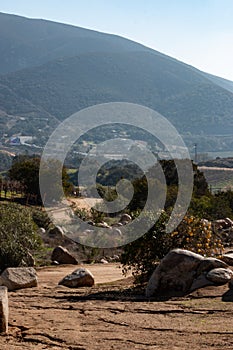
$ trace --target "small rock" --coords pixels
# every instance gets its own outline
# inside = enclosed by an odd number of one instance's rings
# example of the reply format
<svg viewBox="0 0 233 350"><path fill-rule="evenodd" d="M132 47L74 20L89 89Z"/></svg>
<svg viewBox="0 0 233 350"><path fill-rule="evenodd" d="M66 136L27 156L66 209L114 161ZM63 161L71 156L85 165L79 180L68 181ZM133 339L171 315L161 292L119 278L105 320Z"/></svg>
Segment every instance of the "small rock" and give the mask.
<svg viewBox="0 0 233 350"><path fill-rule="evenodd" d="M228 268L216 268L211 270L207 273L206 277L208 280L216 284L224 284L229 282L233 276L233 271Z"/></svg>
<svg viewBox="0 0 233 350"><path fill-rule="evenodd" d="M64 233L63 229L59 226L56 226L51 228L48 230L48 234L52 239L53 237L56 238L54 237L59 238L63 238L65 234Z"/></svg>
<svg viewBox="0 0 233 350"><path fill-rule="evenodd" d="M8 268L4 270L0 277L0 285L6 286L7 287L9 291L14 291L12 290L27 288L36 287L38 284L37 275L35 269L31 267L18 267L14 268Z"/></svg>
<svg viewBox="0 0 233 350"><path fill-rule="evenodd" d="M120 222L124 224L126 224L130 222L131 220L132 222L132 217L128 214L123 214L121 217Z"/></svg>
<svg viewBox="0 0 233 350"><path fill-rule="evenodd" d="M52 265L57 265L55 266L59 265L59 262L55 261L52 261Z"/></svg>
<svg viewBox="0 0 233 350"><path fill-rule="evenodd" d="M103 258L99 261L103 264L108 264L108 261L105 259Z"/></svg>
<svg viewBox="0 0 233 350"><path fill-rule="evenodd" d="M117 262L121 260L120 259L119 255L113 255L113 259Z"/></svg>
<svg viewBox="0 0 233 350"><path fill-rule="evenodd" d="M38 233L43 235L44 233L45 235L46 231L43 227L39 227L41 228L38 228Z"/></svg>
<svg viewBox="0 0 233 350"><path fill-rule="evenodd" d="M92 226L95 226L95 223L92 221L90 220L86 223Z"/></svg>
<svg viewBox="0 0 233 350"><path fill-rule="evenodd" d="M51 259L52 261L56 261L60 264L70 264L77 265L78 263L78 262L74 256L72 256L68 250L61 246L55 247L52 253Z"/></svg>
<svg viewBox="0 0 233 350"><path fill-rule="evenodd" d="M96 226L104 228L110 228L110 226L105 222L101 222L96 225Z"/></svg>
<svg viewBox="0 0 233 350"><path fill-rule="evenodd" d="M63 278L59 283L59 285L62 285L70 288L89 287L93 286L94 284L94 278L90 271L88 269L84 268L80 268L74 271L70 274Z"/></svg>
<svg viewBox="0 0 233 350"><path fill-rule="evenodd" d="M7 287L2 286L1 288L0 286L0 333L7 333L8 331L8 319L9 315L8 300L8 294Z"/></svg>
<svg viewBox="0 0 233 350"><path fill-rule="evenodd" d="M120 227L124 225L120 222L112 224L112 227Z"/></svg>

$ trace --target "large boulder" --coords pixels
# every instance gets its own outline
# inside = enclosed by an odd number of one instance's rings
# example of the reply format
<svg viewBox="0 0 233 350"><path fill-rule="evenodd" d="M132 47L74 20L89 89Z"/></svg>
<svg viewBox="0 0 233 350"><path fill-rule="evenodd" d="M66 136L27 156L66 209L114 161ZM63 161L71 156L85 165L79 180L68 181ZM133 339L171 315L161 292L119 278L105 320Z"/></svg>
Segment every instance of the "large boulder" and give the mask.
<svg viewBox="0 0 233 350"><path fill-rule="evenodd" d="M71 288L88 287L90 287L94 285L94 278L92 274L88 269L84 268L81 268L77 269L70 274L63 278L58 284L61 285Z"/></svg>
<svg viewBox="0 0 233 350"><path fill-rule="evenodd" d="M190 251L179 249L174 249L167 254L161 261L153 273L148 283L146 291L147 297L164 295L165 296L181 296L186 295L199 288L212 285L224 284L230 281L231 270L227 269L227 264L218 259L212 258L206 258Z"/></svg>
<svg viewBox="0 0 233 350"><path fill-rule="evenodd" d="M188 251L179 249L176 249L169 252L161 261L153 273L148 283L146 291L146 296L150 297L157 294L168 294L172 293L183 295L186 291L190 290L191 285L192 285L196 270L201 261L204 259L201 255Z"/></svg>
<svg viewBox="0 0 233 350"><path fill-rule="evenodd" d="M17 290L18 289L35 287L38 285L38 281L36 272L34 268L32 267L18 267L14 268L8 268L4 270L0 277L0 285L5 286L7 287L9 291Z"/></svg>
<svg viewBox="0 0 233 350"><path fill-rule="evenodd" d="M54 261L58 262L60 264L70 264L77 265L78 263L78 262L74 256L65 248L61 246L57 246L53 251L51 256L51 260Z"/></svg>

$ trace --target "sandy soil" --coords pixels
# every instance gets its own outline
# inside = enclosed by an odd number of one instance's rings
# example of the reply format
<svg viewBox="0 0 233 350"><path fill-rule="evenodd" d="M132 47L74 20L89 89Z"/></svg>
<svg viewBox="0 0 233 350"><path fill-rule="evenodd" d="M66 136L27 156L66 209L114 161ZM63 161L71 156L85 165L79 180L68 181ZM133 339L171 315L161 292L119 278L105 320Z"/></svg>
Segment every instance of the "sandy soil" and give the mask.
<svg viewBox="0 0 233 350"><path fill-rule="evenodd" d="M199 349L233 349L233 341L232 319L233 315L233 302L222 302L222 294L228 290L227 286L206 288L194 293L188 297L163 301L147 300L142 292L132 288L132 277L121 280L121 271L116 263L107 265L94 265L88 266L95 276L97 284L91 288L71 289L57 285L60 279L78 267L71 266L42 268L38 270L39 284L37 288L27 289L9 292L10 318L8 335L0 335L0 350L49 349L81 350L152 349ZM233 300L232 295L229 300Z"/></svg>

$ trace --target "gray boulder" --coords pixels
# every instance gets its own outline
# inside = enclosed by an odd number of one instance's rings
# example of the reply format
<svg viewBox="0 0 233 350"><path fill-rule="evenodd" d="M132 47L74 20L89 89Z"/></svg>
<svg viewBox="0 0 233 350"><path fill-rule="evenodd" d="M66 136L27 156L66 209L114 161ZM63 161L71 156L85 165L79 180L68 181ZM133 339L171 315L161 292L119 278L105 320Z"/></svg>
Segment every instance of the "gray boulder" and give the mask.
<svg viewBox="0 0 233 350"><path fill-rule="evenodd" d="M35 287L38 285L37 275L35 269L32 267L17 267L15 268L8 268L4 270L0 277L0 285L5 286L7 287L9 291L11 291L19 289Z"/></svg>
<svg viewBox="0 0 233 350"><path fill-rule="evenodd" d="M196 271L200 263L204 259L201 255L185 250L180 249L176 249L171 251L163 258L158 266L153 273L148 283L146 291L146 296L150 297L157 294L166 294L183 295L189 291L195 277Z"/></svg>
<svg viewBox="0 0 233 350"><path fill-rule="evenodd" d="M80 268L74 271L70 274L63 278L59 283L59 285L62 285L70 288L89 287L93 286L94 284L94 278L90 271L88 269L84 268Z"/></svg>
<svg viewBox="0 0 233 350"><path fill-rule="evenodd" d="M60 264L70 264L77 265L78 263L78 262L74 256L72 256L70 252L65 248L61 246L59 246L55 248L54 249L51 256L51 260L54 261L58 262Z"/></svg>
<svg viewBox="0 0 233 350"><path fill-rule="evenodd" d="M233 272L227 268L227 264L218 259L212 258L206 258L190 251L179 249L174 249L167 254L161 261L153 273L148 283L146 290L146 297L157 296L161 296L161 295L169 297L174 296L183 296L188 294L199 288L212 285L224 284L230 281Z"/></svg>
<svg viewBox="0 0 233 350"><path fill-rule="evenodd" d="M215 284L219 285L220 284L225 284L229 282L233 276L233 271L228 268L215 268L208 272L206 276L207 279Z"/></svg>

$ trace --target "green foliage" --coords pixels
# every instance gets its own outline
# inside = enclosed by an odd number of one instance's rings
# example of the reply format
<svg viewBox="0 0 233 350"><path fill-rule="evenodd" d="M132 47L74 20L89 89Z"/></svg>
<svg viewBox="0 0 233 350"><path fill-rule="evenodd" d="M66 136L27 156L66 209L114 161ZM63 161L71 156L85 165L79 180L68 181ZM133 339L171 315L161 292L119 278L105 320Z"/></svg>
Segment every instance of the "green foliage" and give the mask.
<svg viewBox="0 0 233 350"><path fill-rule="evenodd" d="M171 233L166 233L165 226L169 217L168 213L163 212L159 219L149 231L140 238L124 247L124 251L121 257L121 261L123 265L123 273L127 273L130 269L135 277L135 283L142 283L148 280L155 268L157 262L165 256L171 249L180 248L190 250L196 253L208 256L217 256L221 254L224 248L223 247L221 239L212 231L211 224L203 222L200 218L196 218L191 216L185 216L175 231Z"/></svg>
<svg viewBox="0 0 233 350"><path fill-rule="evenodd" d="M29 209L23 207L19 205L12 203L11 204L1 203L0 220L0 270L3 270L7 267L15 267L27 264L28 258L28 253L41 248L42 244L40 237L36 233L36 226L33 220Z"/></svg>
<svg viewBox="0 0 233 350"><path fill-rule="evenodd" d="M169 252L172 247L171 242L169 235L166 233L165 226L169 218L167 214L163 212L158 220L155 224L148 232L138 239L128 244L124 247L124 251L121 257L121 262L123 265L123 272L126 273L131 269L136 281L137 282L143 282L148 279L151 274L155 268L156 262ZM153 219L153 214L148 213L146 219Z"/></svg>
<svg viewBox="0 0 233 350"><path fill-rule="evenodd" d="M51 224L51 220L48 215L46 211L37 209L33 209L31 215L32 213L32 218L35 223L38 227L41 227L47 230L48 229L50 224Z"/></svg>
<svg viewBox="0 0 233 350"><path fill-rule="evenodd" d="M125 246L121 259L124 273L131 269L137 283L147 280L153 271L158 260L164 257L171 249L178 248L187 249L205 255L215 255L220 254L223 248L221 239L214 234L209 224L202 220L204 218L211 220L226 217L232 217L233 201L233 195L230 191L213 196L208 190L208 186L204 176L197 168L196 165L193 165L194 183L193 195L188 212L174 232L168 234L165 230L165 226L169 218L169 214L172 210L177 197L178 187L178 177L174 161L160 161L165 175L167 187L167 194L165 206L165 210L157 221L149 231L140 238ZM134 181L135 196L129 207L136 211L141 210L144 206L147 196L147 182L145 177ZM153 213L147 213L147 219L153 221ZM157 187L162 186L161 184L157 183Z"/></svg>
<svg viewBox="0 0 233 350"><path fill-rule="evenodd" d="M6 171L10 168L12 161L12 156L7 153L1 152L0 153L0 172L5 171Z"/></svg>
<svg viewBox="0 0 233 350"><path fill-rule="evenodd" d="M9 171L9 176L11 180L15 180L19 181L22 185L26 194L35 195L37 196L37 200L40 200L40 193L39 174L41 161L39 157L37 156L30 157L26 156L21 156L16 158L11 167ZM59 200L62 195L62 190L59 185L60 181L60 175L59 171L60 167L60 162L56 160L51 160L43 163L42 172L46 179L46 185L47 191L46 195L48 200L52 201L54 199ZM65 167L63 167L62 172L62 180L63 190L66 195L71 193L73 186L69 181L69 177Z"/></svg>
<svg viewBox="0 0 233 350"><path fill-rule="evenodd" d="M39 178L40 158L38 157L34 157L30 158L26 157L22 157L14 161L9 171L9 176L11 180L15 180L20 182L24 187L25 193L39 196L40 195L39 184Z"/></svg>

